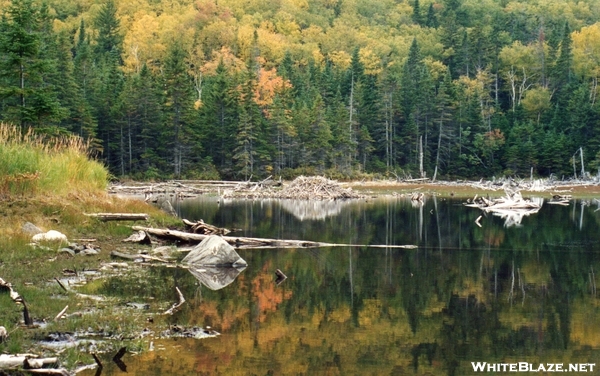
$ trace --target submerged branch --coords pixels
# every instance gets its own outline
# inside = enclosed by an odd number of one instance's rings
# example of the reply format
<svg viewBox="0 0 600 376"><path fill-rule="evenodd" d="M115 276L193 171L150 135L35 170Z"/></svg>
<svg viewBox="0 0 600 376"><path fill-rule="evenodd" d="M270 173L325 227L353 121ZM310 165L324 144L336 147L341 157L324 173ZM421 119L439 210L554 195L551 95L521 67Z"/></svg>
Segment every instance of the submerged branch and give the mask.
<svg viewBox="0 0 600 376"><path fill-rule="evenodd" d="M172 307L163 313L165 315L171 315L184 304L186 300L181 292L178 287L175 287L177 292L179 296L179 302L175 303Z"/></svg>

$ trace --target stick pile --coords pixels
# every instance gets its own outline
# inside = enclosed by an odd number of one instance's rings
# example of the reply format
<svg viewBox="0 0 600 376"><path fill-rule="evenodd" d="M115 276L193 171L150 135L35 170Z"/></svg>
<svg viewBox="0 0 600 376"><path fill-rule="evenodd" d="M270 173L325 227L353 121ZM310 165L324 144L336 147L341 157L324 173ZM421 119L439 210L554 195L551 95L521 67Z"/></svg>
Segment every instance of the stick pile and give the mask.
<svg viewBox="0 0 600 376"><path fill-rule="evenodd" d="M278 198L312 200L341 199L360 198L361 196L357 193L353 192L351 188L343 188L338 182L319 176L314 176L310 177L300 176L293 181L276 195Z"/></svg>

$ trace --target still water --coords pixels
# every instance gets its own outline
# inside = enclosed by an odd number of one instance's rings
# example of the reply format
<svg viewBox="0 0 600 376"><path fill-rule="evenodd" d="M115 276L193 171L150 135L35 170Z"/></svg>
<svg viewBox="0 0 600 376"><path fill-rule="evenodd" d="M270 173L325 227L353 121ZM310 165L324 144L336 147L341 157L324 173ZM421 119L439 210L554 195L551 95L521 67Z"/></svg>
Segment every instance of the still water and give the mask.
<svg viewBox="0 0 600 376"><path fill-rule="evenodd" d="M173 288L178 285L188 300L181 311L169 318L169 322L184 327L209 327L221 334L213 337L162 340L158 337L142 339L143 345L154 350L124 357L129 375L475 375L471 362L506 363L529 362L536 370L541 363L596 363L593 374L600 374L600 248L600 200L574 200L567 206L551 205L540 198L541 210L527 215L495 215L461 205L461 201L452 198L427 196L422 205L400 198L336 202L311 202L268 200L217 201L214 197L177 202L175 206L181 217L239 230L230 235L255 237L308 240L359 245L417 245L418 249L374 248L363 246L348 246L314 249L270 249L237 251L249 264L229 285L213 292L184 270L154 268L149 272L154 280L152 296L174 302ZM121 374L116 365L107 364L102 375ZM279 268L288 278L278 285L275 272ZM130 293L147 297L130 283ZM474 222L481 214L480 227Z"/></svg>

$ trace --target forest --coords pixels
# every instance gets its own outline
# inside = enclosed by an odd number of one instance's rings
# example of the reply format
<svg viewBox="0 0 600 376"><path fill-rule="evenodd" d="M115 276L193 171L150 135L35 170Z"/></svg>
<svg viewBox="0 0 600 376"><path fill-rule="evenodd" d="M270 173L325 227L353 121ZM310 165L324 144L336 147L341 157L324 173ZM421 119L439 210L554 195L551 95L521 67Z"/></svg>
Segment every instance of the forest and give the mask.
<svg viewBox="0 0 600 376"><path fill-rule="evenodd" d="M77 134L89 143L91 155L106 164L114 176L141 179L242 179L320 174L339 179L366 177L455 179L500 176L536 176L560 179L595 175L600 168L600 105L597 99L600 70L600 2L591 0L275 0L0 0L0 121L49 135Z"/></svg>

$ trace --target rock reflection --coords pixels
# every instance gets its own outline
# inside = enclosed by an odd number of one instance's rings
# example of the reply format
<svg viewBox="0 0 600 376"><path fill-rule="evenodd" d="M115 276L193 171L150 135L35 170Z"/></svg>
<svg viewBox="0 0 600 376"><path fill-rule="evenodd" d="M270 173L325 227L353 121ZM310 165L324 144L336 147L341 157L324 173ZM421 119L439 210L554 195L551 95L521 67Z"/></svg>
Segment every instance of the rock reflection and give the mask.
<svg viewBox="0 0 600 376"><path fill-rule="evenodd" d="M190 273L203 285L212 290L219 290L232 283L243 270L245 270L245 267L224 267L202 266L191 266L189 269Z"/></svg>

